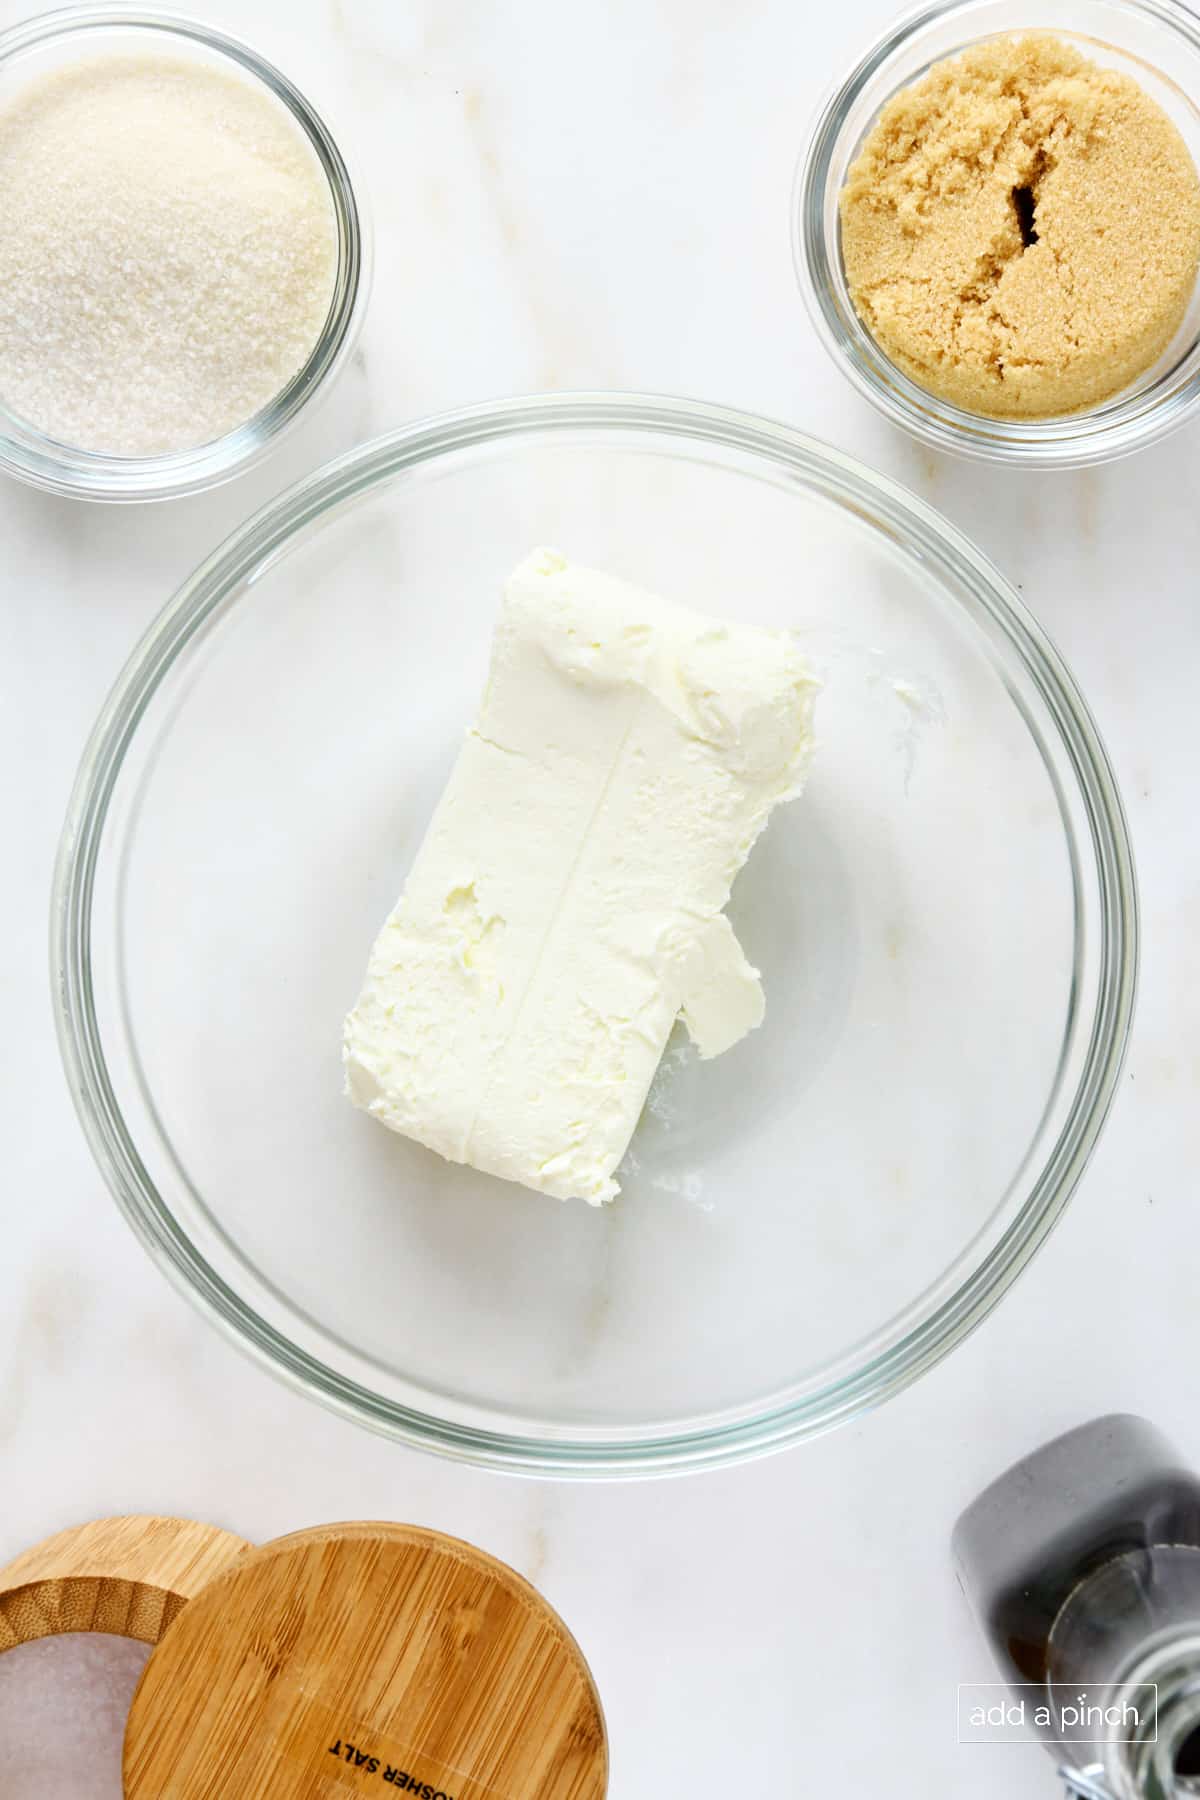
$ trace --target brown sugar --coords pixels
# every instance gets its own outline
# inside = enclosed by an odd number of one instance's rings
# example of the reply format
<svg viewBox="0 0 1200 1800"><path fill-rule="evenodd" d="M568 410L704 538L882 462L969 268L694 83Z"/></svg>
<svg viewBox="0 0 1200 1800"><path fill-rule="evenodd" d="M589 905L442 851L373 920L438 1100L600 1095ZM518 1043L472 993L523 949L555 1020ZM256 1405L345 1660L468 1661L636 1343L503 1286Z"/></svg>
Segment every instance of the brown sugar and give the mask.
<svg viewBox="0 0 1200 1800"><path fill-rule="evenodd" d="M1200 264L1200 177L1183 139L1165 112L1135 80L1089 61L1061 38L1035 34L986 41L937 66L887 104L850 170L840 201L843 254L852 303L883 351L911 378L957 407L996 417L1044 417L1094 406L1130 384L1159 358L1183 320Z"/></svg>

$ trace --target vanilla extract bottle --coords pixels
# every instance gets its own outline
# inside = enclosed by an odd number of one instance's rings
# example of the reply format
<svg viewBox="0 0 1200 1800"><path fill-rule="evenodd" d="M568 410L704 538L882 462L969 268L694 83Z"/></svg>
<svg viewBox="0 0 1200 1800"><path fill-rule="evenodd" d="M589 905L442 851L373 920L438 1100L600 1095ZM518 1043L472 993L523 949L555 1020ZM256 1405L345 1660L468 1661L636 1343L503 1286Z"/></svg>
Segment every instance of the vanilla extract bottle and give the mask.
<svg viewBox="0 0 1200 1800"><path fill-rule="evenodd" d="M1069 1791L1092 1800L1181 1800L1200 1795L1200 1479L1152 1424L1130 1415L1112 1415L1088 1423L1034 1452L1006 1472L966 1509L954 1530L953 1549L959 1580L991 1644L1004 1677L1019 1696L1045 1702L1031 1711L1069 1727L1082 1717L1086 1735L1071 1728L1045 1732L1048 1748L1069 1760L1062 1770Z"/></svg>

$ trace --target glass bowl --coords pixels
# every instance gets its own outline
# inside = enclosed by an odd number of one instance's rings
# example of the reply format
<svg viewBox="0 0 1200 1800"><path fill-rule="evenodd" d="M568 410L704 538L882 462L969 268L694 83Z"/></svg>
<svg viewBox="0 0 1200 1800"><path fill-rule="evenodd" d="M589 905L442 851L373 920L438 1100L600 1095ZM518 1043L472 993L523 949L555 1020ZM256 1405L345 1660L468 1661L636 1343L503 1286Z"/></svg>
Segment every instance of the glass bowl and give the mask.
<svg viewBox="0 0 1200 1800"><path fill-rule="evenodd" d="M203 565L154 622L119 680L87 747L65 827L53 901L57 1017L70 1085L99 1166L143 1244L201 1309L269 1369L348 1416L409 1442L494 1466L563 1476L647 1473L743 1459L857 1416L928 1369L985 1316L1046 1236L1080 1176L1112 1096L1134 1001L1136 922L1131 849L1109 765L1086 707L1056 652L997 571L933 510L850 459L782 426L688 401L596 395L505 401L415 425L341 458L265 507ZM341 1024L479 700L502 580L537 542L715 613L796 630L823 672L816 762L804 798L776 813L735 888L731 917L767 991L766 1024L710 1063L672 1041L608 1208L561 1202L444 1162L353 1109L342 1093Z"/></svg>
<svg viewBox="0 0 1200 1800"><path fill-rule="evenodd" d="M286 110L310 146L327 182L338 235L337 265L329 310L320 335L303 367L258 414L217 440L185 451L142 457L126 457L88 451L55 441L7 409L0 395L0 468L32 484L59 494L103 501L150 501L195 492L217 485L261 460L319 394L326 395L354 349L369 297L371 256L369 222L346 159L321 116L284 74L242 42L194 21L163 13L117 12L81 7L52 12L22 23L0 35L0 105L15 95L28 81L81 58L110 52L150 50L224 69L263 88Z"/></svg>
<svg viewBox="0 0 1200 1800"><path fill-rule="evenodd" d="M1193 415L1200 400L1200 286L1168 351L1133 385L1091 410L1038 420L991 419L953 406L921 387L891 361L859 318L850 298L841 254L839 200L850 165L885 103L937 63L988 37L1037 30L1072 39L1085 56L1135 77L1171 117L1200 166L1200 18L1179 0L944 0L903 17L865 54L824 104L798 166L792 200L793 252L799 283L816 329L837 365L884 416L933 448L1019 466L1078 467L1110 460L1154 442Z"/></svg>

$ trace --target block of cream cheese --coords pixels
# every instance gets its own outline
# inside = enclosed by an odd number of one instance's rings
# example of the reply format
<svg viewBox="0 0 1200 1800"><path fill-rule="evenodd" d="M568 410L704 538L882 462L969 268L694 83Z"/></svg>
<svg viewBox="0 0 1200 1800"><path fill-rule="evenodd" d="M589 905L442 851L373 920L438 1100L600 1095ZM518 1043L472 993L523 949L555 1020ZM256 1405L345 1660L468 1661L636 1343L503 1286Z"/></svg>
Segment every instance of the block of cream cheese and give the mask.
<svg viewBox="0 0 1200 1800"><path fill-rule="evenodd" d="M762 1020L764 994L723 912L733 883L774 805L798 793L810 758L816 681L790 637L710 619L540 549L519 566L506 585L485 695L398 903L375 942L360 999L345 1023L344 1054L348 1095L380 1122L449 1158L558 1197L605 1202L619 1192L615 1178L674 1022L681 1017L703 1057L722 1053Z"/></svg>

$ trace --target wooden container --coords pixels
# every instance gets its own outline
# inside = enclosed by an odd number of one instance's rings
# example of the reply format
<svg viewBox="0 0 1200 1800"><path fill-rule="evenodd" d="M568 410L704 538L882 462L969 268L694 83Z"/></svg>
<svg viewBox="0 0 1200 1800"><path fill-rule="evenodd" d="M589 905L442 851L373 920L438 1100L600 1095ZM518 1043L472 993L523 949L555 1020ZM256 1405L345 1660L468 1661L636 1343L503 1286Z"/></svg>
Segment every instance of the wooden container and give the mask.
<svg viewBox="0 0 1200 1800"><path fill-rule="evenodd" d="M423 1800L603 1800L608 1788L607 1742L600 1702L582 1654L559 1617L526 1581L484 1552L435 1532L390 1523L351 1523L307 1530L254 1549L227 1534L175 1520L102 1520L40 1546L0 1573L0 1649L54 1632L104 1629L156 1644L132 1704L124 1743L126 1800L330 1800L407 1793Z"/></svg>
<svg viewBox="0 0 1200 1800"><path fill-rule="evenodd" d="M64 1531L28 1550L0 1572L0 1652L46 1636L80 1632L112 1633L156 1645L182 1608L214 1577L249 1548L246 1541L216 1527L182 1519L148 1516L107 1518Z"/></svg>

